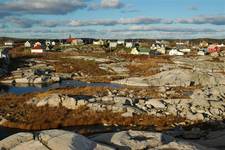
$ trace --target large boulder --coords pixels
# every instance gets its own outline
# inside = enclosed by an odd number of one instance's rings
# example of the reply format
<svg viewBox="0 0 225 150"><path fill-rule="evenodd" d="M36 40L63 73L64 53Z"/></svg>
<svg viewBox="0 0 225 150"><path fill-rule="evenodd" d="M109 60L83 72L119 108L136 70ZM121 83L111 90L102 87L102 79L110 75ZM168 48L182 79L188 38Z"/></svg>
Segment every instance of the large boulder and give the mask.
<svg viewBox="0 0 225 150"><path fill-rule="evenodd" d="M38 103L37 105L41 106L38 104L41 103L43 102L41 101L47 102L47 105L51 107L59 107L59 106L61 102L61 98L59 94L53 94L51 95L46 98L45 98Z"/></svg>
<svg viewBox="0 0 225 150"><path fill-rule="evenodd" d="M15 79L16 84L17 83L22 83L20 84L24 83L25 84L30 83L30 80L27 78L17 78L19 79Z"/></svg>
<svg viewBox="0 0 225 150"><path fill-rule="evenodd" d="M68 95L58 94L51 94L45 97L40 99L36 98L34 98L28 101L27 104L37 105L35 106L40 107L46 106L53 107L58 107L62 106L68 109L73 110L77 109L78 108L87 104L87 101L85 100L76 100L75 98L67 96Z"/></svg>
<svg viewBox="0 0 225 150"><path fill-rule="evenodd" d="M39 150L45 150L49 149L56 150L110 150L114 149L109 146L105 146L101 144L99 144L88 139L81 135L72 132L60 130L46 130L48 131L43 131L32 134L33 133L19 133L11 136L1 141L0 142L0 149L4 149L25 150L35 149Z"/></svg>
<svg viewBox="0 0 225 150"><path fill-rule="evenodd" d="M77 103L75 99L71 97L66 96L62 98L62 106L63 106L68 109L73 109L73 110L77 108Z"/></svg>
<svg viewBox="0 0 225 150"><path fill-rule="evenodd" d="M48 131L43 131L38 135L38 139L45 145L50 149L57 150L80 150L97 149L101 150L102 149L109 150L112 148L98 144L97 143L90 140L83 136L72 132L59 130L50 130Z"/></svg>
<svg viewBox="0 0 225 150"><path fill-rule="evenodd" d="M162 100L156 99L150 99L144 103L148 106L148 107L152 106L157 109L164 109L165 107L165 105L160 101ZM149 106L149 105L150 105L151 106Z"/></svg>
<svg viewBox="0 0 225 150"><path fill-rule="evenodd" d="M11 149L23 143L29 142L29 141L33 140L33 134L31 133L19 133L14 135L13 135L7 138L2 140L1 142L0 140L0 149L4 149L3 148L7 149Z"/></svg>
<svg viewBox="0 0 225 150"><path fill-rule="evenodd" d="M117 149L132 150L138 150L136 149L142 150L146 149L167 150L171 150L169 149L178 150L203 150L210 149L198 144L191 142L177 140L171 136L161 133L150 132L144 131L135 131L129 130L131 131L125 131L114 133L108 133L91 136L90 139L97 142L102 143L104 143L108 145L111 145Z"/></svg>
<svg viewBox="0 0 225 150"><path fill-rule="evenodd" d="M108 133L96 135L95 135L89 138L92 140L101 143L111 144L115 147L119 149L134 149L134 150L138 149L142 149L153 148L164 144L168 144L168 143L173 141L175 139L171 137L160 133L149 132L141 131L136 131L128 130L130 131L125 131L114 133Z"/></svg>

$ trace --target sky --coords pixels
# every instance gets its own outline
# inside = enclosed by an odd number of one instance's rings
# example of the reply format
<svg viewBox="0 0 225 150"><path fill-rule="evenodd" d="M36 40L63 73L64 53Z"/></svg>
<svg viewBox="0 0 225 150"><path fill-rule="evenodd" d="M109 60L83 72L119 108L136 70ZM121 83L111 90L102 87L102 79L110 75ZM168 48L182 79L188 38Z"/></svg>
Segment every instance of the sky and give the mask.
<svg viewBox="0 0 225 150"><path fill-rule="evenodd" d="M114 38L118 39L137 38L162 39L180 39L203 38L225 38L225 0L0 0L0 37L35 38L67 38L70 34L74 37L79 38Z"/></svg>

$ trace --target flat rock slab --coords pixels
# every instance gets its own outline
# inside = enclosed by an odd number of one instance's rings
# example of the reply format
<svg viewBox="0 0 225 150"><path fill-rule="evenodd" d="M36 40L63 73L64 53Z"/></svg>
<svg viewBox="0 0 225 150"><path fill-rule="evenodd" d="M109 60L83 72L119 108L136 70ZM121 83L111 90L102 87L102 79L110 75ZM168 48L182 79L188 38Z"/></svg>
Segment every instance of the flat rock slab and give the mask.
<svg viewBox="0 0 225 150"><path fill-rule="evenodd" d="M134 131L132 130L113 133L106 133L94 135L88 138L70 131L58 130L45 130L47 131L42 131L34 133L18 133L0 141L0 149L25 150L33 149L40 150L45 150L49 149L56 150L106 150L125 149L134 150L141 149L139 150L150 149L160 149L158 150L171 149L196 150L200 150L211 149L198 144L193 141L188 141L178 140L171 136L161 133L156 132L138 131Z"/></svg>
<svg viewBox="0 0 225 150"><path fill-rule="evenodd" d="M58 150L93 150L110 150L114 149L109 146L106 146L102 145L90 140L83 136L72 132L60 130L46 130L48 131L43 131L32 134L33 133L19 133L9 137L0 141L0 149L4 149L23 150L28 150L32 149L43 150L47 149Z"/></svg>
<svg viewBox="0 0 225 150"><path fill-rule="evenodd" d="M131 86L178 86L187 87L193 85L199 85L206 86L211 85L209 86L216 85L225 85L225 76L221 73L213 73L207 74L209 73L195 71L188 69L172 69L174 70L164 71L159 73L155 75L147 77L133 77L121 80L113 81L112 82L112 83L123 84Z"/></svg>

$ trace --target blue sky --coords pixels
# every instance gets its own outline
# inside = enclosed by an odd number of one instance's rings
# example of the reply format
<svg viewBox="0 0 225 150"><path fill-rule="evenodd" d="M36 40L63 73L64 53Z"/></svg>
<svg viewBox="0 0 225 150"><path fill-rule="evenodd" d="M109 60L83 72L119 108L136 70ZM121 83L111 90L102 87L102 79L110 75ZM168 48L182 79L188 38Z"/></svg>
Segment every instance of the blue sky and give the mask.
<svg viewBox="0 0 225 150"><path fill-rule="evenodd" d="M63 0L0 0L0 36L5 36L27 38L66 38L70 33L75 37L108 38L190 38L225 38L225 0Z"/></svg>

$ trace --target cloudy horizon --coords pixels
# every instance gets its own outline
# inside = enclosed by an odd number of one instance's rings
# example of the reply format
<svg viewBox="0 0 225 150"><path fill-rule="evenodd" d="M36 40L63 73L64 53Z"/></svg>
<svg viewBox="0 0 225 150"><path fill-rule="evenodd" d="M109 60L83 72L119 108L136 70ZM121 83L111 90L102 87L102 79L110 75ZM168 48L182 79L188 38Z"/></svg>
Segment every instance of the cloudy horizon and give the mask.
<svg viewBox="0 0 225 150"><path fill-rule="evenodd" d="M122 0L40 0L0 0L0 37L36 38L66 38L70 34L75 37L82 38L115 38L119 39L134 38L165 39L180 39L203 38L225 38L225 0L219 0L190 0Z"/></svg>

